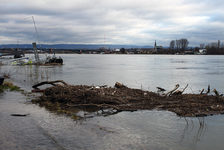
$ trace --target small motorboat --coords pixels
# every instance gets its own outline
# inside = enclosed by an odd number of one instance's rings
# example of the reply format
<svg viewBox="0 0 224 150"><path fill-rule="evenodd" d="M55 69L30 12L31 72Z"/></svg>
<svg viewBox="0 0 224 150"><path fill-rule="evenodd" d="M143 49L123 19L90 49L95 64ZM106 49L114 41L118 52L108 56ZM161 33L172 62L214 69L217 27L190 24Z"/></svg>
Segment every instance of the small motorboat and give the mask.
<svg viewBox="0 0 224 150"><path fill-rule="evenodd" d="M55 55L52 57L48 56L45 62L45 64L58 64L62 65L63 63L63 59L59 56L60 57L56 57Z"/></svg>

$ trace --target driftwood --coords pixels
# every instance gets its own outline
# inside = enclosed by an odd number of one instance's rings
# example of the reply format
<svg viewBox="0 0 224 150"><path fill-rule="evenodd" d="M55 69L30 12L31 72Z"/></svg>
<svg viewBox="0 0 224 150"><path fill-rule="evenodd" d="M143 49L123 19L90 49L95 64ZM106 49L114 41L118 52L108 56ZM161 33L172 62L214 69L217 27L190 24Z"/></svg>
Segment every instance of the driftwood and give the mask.
<svg viewBox="0 0 224 150"><path fill-rule="evenodd" d="M61 83L65 85L69 85L67 83L62 80L57 80L55 81L46 81L33 85L32 88L39 90L39 88L37 87L48 84L55 86L58 85L55 83Z"/></svg>
<svg viewBox="0 0 224 150"><path fill-rule="evenodd" d="M174 89L170 91L166 94L164 95L167 96L171 96L173 92L177 90L179 88L179 84L177 84Z"/></svg>
<svg viewBox="0 0 224 150"><path fill-rule="evenodd" d="M182 91L182 93L185 91L188 86L188 83Z"/></svg>
<svg viewBox="0 0 224 150"><path fill-rule="evenodd" d="M208 88L206 94L209 94L210 92L210 85L208 85Z"/></svg>
<svg viewBox="0 0 224 150"><path fill-rule="evenodd" d="M188 86L188 83L182 91L178 90L172 93L171 95L179 95L183 94L184 90L185 91Z"/></svg>
<svg viewBox="0 0 224 150"><path fill-rule="evenodd" d="M207 92L206 93L204 93L205 89L202 89L200 93L202 95L202 94L208 95L210 93L210 85L208 85ZM213 91L216 94L217 90L215 89L213 90ZM215 90L215 91L214 90Z"/></svg>
<svg viewBox="0 0 224 150"><path fill-rule="evenodd" d="M213 91L218 98L220 96L219 92L215 89Z"/></svg>
<svg viewBox="0 0 224 150"><path fill-rule="evenodd" d="M204 91L204 89L202 89L200 93L200 95L202 95Z"/></svg>
<svg viewBox="0 0 224 150"><path fill-rule="evenodd" d="M158 87L157 86L158 92L162 92L166 91L164 88Z"/></svg>

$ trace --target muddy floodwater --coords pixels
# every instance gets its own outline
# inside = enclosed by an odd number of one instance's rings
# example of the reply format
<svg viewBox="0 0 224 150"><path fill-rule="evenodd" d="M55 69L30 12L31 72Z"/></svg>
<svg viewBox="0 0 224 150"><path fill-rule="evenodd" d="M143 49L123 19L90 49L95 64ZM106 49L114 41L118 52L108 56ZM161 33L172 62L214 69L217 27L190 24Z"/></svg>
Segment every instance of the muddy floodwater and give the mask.
<svg viewBox="0 0 224 150"><path fill-rule="evenodd" d="M0 149L23 149L66 149L70 150L77 149L100 149L131 149L180 150L180 149L187 150L191 149L200 150L208 150L212 149L223 150L224 128L224 115L218 115L200 118L181 118L172 112L164 111L146 111L124 112L108 116L102 116L94 114L87 114L84 112L78 112L84 118L79 120L69 117L51 112L34 104L31 104L29 99L23 95L17 92L0 93ZM61 55L64 60L64 66L16 66L6 65L0 66L0 73L9 74L12 81L17 85L30 92L32 84L46 80L63 80L71 84L102 85L106 85L113 86L116 81L121 82L129 87L155 91L157 86L170 90L177 84L184 88L186 84L190 84L186 91L187 93L199 93L199 90L206 89L209 83L212 88L216 88L220 93L224 93L224 56L194 56L187 55L183 56L171 55L76 55L71 54L67 55ZM28 114L25 117L11 116L11 114ZM10 61L5 59L1 61Z"/></svg>

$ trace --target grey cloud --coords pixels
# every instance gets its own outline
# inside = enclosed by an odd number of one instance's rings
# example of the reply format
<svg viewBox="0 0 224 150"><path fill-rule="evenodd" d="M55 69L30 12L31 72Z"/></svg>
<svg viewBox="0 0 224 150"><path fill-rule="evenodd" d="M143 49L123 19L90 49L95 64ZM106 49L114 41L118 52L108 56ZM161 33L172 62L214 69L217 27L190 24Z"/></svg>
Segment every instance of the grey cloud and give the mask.
<svg viewBox="0 0 224 150"><path fill-rule="evenodd" d="M159 3L155 0L146 1L148 0L124 0L120 1L116 0L111 1L95 0L76 0L72 1L66 0L62 1L46 0L34 1L36 2L20 0L9 2L5 0L0 0L1 4L0 5L0 35L9 38L14 42L16 38L20 38L26 42L30 42L34 40L34 31L31 18L29 19L25 19L23 18L34 16L38 27L40 41L48 43L103 43L104 34L107 37L106 42L114 44L142 44L146 45L152 44L155 39L162 41L163 44L168 45L170 40L180 37L186 37L192 40L192 45L196 45L203 41L210 41L219 38L224 41L223 36L224 14L221 12L224 5L221 0L216 0L212 1L208 0L200 0L196 2L192 0L185 0L181 1L177 0L161 0Z"/></svg>

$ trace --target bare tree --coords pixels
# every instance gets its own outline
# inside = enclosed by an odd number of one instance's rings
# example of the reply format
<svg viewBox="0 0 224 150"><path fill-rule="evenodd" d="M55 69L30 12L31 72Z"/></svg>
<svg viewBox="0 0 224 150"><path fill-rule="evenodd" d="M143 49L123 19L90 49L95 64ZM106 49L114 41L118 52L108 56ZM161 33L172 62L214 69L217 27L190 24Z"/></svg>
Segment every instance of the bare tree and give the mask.
<svg viewBox="0 0 224 150"><path fill-rule="evenodd" d="M180 42L180 40L176 40L176 46L177 50L179 50L181 45Z"/></svg>
<svg viewBox="0 0 224 150"><path fill-rule="evenodd" d="M218 48L218 43L214 42L212 43L210 43L209 46L211 48Z"/></svg>
<svg viewBox="0 0 224 150"><path fill-rule="evenodd" d="M224 43L221 43L221 48L224 48Z"/></svg>
<svg viewBox="0 0 224 150"><path fill-rule="evenodd" d="M220 44L221 44L219 39L218 42L218 48L220 48Z"/></svg>
<svg viewBox="0 0 224 150"><path fill-rule="evenodd" d="M187 39L182 39L178 40L180 41L180 46L182 50L186 50L188 46L189 42Z"/></svg>
<svg viewBox="0 0 224 150"><path fill-rule="evenodd" d="M205 44L203 43L201 44L200 45L200 49L204 49L205 48Z"/></svg>
<svg viewBox="0 0 224 150"><path fill-rule="evenodd" d="M175 47L175 40L172 40L170 43L170 49L174 49Z"/></svg>

